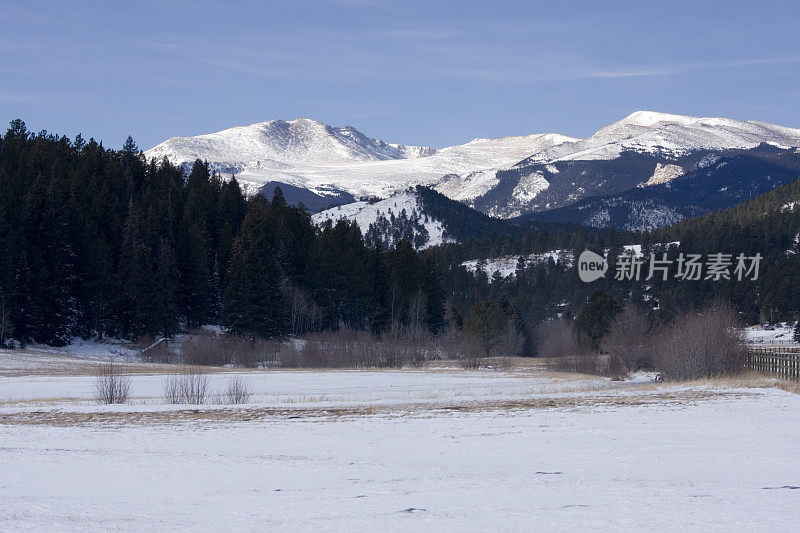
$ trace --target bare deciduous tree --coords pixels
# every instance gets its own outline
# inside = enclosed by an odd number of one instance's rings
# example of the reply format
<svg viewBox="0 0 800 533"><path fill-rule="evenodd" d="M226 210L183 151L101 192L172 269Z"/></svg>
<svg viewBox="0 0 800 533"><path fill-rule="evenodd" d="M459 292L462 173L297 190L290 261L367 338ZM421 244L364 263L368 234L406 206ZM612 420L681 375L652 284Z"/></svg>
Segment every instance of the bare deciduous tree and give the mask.
<svg viewBox="0 0 800 533"><path fill-rule="evenodd" d="M556 358L578 354L579 348L572 328L568 321L562 318L541 323L536 329L537 345L537 350L540 356Z"/></svg>
<svg viewBox="0 0 800 533"><path fill-rule="evenodd" d="M696 313L688 313L680 317L672 324L651 336L651 345L656 366L664 379L675 380L687 380L737 374L743 370L747 357L747 352L735 311L729 304L722 302L714 302Z"/></svg>
<svg viewBox="0 0 800 533"><path fill-rule="evenodd" d="M518 357L522 352L524 341L524 337L517 329L512 319L508 321L508 325L505 331L491 343L489 350L489 355L493 357Z"/></svg>
<svg viewBox="0 0 800 533"><path fill-rule="evenodd" d="M646 311L637 305L629 304L622 312L617 315L608 332L601 341L601 348L604 353L620 361L626 371L634 371L652 367L652 360L649 353L647 339L649 329Z"/></svg>

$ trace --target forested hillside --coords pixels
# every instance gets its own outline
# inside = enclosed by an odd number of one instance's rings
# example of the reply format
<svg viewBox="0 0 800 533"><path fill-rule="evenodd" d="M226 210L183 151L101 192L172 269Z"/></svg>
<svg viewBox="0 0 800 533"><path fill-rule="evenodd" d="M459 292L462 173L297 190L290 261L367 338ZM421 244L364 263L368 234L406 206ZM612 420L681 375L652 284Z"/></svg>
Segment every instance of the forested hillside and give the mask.
<svg viewBox="0 0 800 533"><path fill-rule="evenodd" d="M444 304L435 265L405 243L391 251L368 249L357 226L344 221L315 230L305 209L287 205L279 189L270 202L263 194L245 199L236 180L223 181L198 160L188 176L165 160L147 163L130 137L119 152L79 137L73 140L43 132L33 135L18 119L0 140L0 339L65 345L74 336L110 335L131 338L147 335L170 335L181 329L219 322L236 332L272 336L343 327L368 328L378 333L393 324L422 323L435 332L443 323Z"/></svg>
<svg viewBox="0 0 800 533"><path fill-rule="evenodd" d="M527 233L524 237L494 235L456 245L445 245L437 253L447 271L444 276L447 292L458 312L465 312L475 300L483 299L506 302L514 308L526 324L534 324L558 313L574 316L594 290L601 289L613 295L620 302L636 301L654 310L654 315L666 322L682 310L699 308L706 303L719 298L733 302L746 322L793 320L800 314L800 179L732 208L683 221L667 228L641 233L583 228L573 231ZM699 254L704 257L715 253L762 255L757 280L680 280L671 276L665 281L658 276L646 281L649 256L653 250L658 254L666 253L668 261L676 262L679 254ZM548 261L535 261L530 258L551 250L569 250L576 256L584 249L606 254L610 259L610 273L591 284L580 280L573 265ZM621 281L614 279L614 258L624 250L624 245L642 245L642 275L640 281ZM506 277L479 269L473 274L460 264L468 259L488 260L501 257L522 258L514 275Z"/></svg>
<svg viewBox="0 0 800 533"><path fill-rule="evenodd" d="M415 190L428 213L442 221L448 235L464 241L418 252L405 240L387 251L377 239L365 239L356 223L344 220L315 227L306 208L288 205L279 187L269 200L263 193L246 198L235 179L224 180L198 159L189 175L166 160L147 162L130 137L120 151L108 149L96 142L28 132L23 122L15 120L0 142L0 341L66 344L74 337L167 335L208 324L222 324L235 333L273 337L342 328L367 329L375 334L404 327L440 331L445 325L460 326L476 303L490 301L525 335L530 348L533 327L543 319L560 314L573 317L595 289L603 289L621 303L632 301L644 304L665 322L683 309L695 309L718 297L732 302L746 321L791 320L800 312L800 182L794 182L737 206L644 234L557 224L519 225L493 219L421 186ZM760 276L755 280L650 280L618 281L613 277L613 258L629 244L641 244L644 264L653 249L675 261L679 254L761 254ZM555 261L546 253L559 250L575 256L585 249L609 255L612 273L590 284L582 282L570 261ZM488 268L469 272L462 262L516 257L517 271L504 277Z"/></svg>

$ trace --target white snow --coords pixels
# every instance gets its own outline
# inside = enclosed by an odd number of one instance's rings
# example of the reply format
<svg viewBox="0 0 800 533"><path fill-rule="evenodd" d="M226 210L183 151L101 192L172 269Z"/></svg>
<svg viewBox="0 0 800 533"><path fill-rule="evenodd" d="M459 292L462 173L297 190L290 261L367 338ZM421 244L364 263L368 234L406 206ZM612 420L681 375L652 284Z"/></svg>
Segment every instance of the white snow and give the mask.
<svg viewBox="0 0 800 533"><path fill-rule="evenodd" d="M544 177L541 172L535 172L521 177L518 183L514 188L512 192L512 197L519 202L524 203L530 202L543 191L549 188L550 184Z"/></svg>
<svg viewBox="0 0 800 533"><path fill-rule="evenodd" d="M745 337L749 343L756 344L770 345L775 344L796 344L793 338L794 324L785 322L773 325L756 325L747 327L744 331Z"/></svg>
<svg viewBox="0 0 800 533"><path fill-rule="evenodd" d="M489 278L490 282L495 272L499 272L501 277L505 278L514 275L521 256L517 255L488 259L474 259L465 261L461 263L468 271L473 273L477 272L479 268L483 270ZM538 263L545 263L551 259L557 264L561 263L567 268L573 267L574 261L574 252L569 250L552 250L547 252L537 253L533 253L522 257L526 267Z"/></svg>
<svg viewBox="0 0 800 533"><path fill-rule="evenodd" d="M190 164L200 157L225 176L236 174L246 191L252 192L268 181L283 182L324 195L332 190L349 192L357 197L385 197L418 184L431 186L450 198L468 203L499 185L498 172L532 163L543 164L550 175L558 174L557 161L610 160L627 151L657 153L667 158L678 157L697 150L747 149L765 142L783 148L800 146L800 130L754 121L741 121L725 118L702 118L643 111L638 111L619 121L603 128L587 139L578 139L558 134L538 134L490 139L476 139L465 144L440 149L392 144L367 137L351 127L333 127L308 119L300 118L289 122L276 120L232 128L215 133L193 137L174 137L145 152L147 159L166 157L175 164ZM550 184L541 173L531 173L516 186L509 201L517 205L493 207L491 214L504 217L516 216ZM666 183L684 173L685 169L673 164L659 163L646 185ZM663 214L658 210L645 210L641 215L643 228ZM605 213L598 213L590 223L597 225L605 219ZM701 161L700 165L714 163L713 155L708 161ZM662 213L673 221L675 213Z"/></svg>
<svg viewBox="0 0 800 533"><path fill-rule="evenodd" d="M99 406L91 403L92 376L38 376L0 378L0 472L0 529L18 531L156 530L183 531L523 531L628 530L673 531L741 530L794 531L798 518L796 501L800 464L795 457L800 428L796 421L800 396L776 389L741 389L728 386L678 386L635 380L615 383L601 378L558 378L537 371L483 372L431 370L413 371L244 372L255 395L248 406L166 406L159 400L162 375L134 375L132 403L122 406ZM222 387L232 373L210 375L213 388Z"/></svg>
<svg viewBox="0 0 800 533"><path fill-rule="evenodd" d="M574 160L602 160L615 159L625 150L652 153L659 153L670 156L679 156L695 150L749 149L765 142L782 147L800 146L800 130L756 121L741 121L725 118L703 118L644 111L638 111L619 121L603 128L587 139L543 151L535 155L534 161L544 163Z"/></svg>
<svg viewBox="0 0 800 533"><path fill-rule="evenodd" d="M498 170L485 170L481 171L471 172L464 175L451 174L445 177L436 185L435 189L442 194L454 200L468 202L488 192L498 184L499 180L496 176Z"/></svg>
<svg viewBox="0 0 800 533"><path fill-rule="evenodd" d="M623 249L625 253L632 255L636 257L643 257L642 249L642 245L638 244L633 244L631 245L623 245Z"/></svg>
<svg viewBox="0 0 800 533"><path fill-rule="evenodd" d="M479 268L483 270L489 278L490 282L495 272L499 272L500 276L504 278L515 274L520 256L507 256L507 257L485 260L479 260L475 259L462 262L461 264L470 272L476 273Z"/></svg>
<svg viewBox="0 0 800 533"><path fill-rule="evenodd" d="M465 175L470 183L468 192L443 180L441 193L464 200L471 194L478 195L493 187L494 172L509 167L532 154L547 148L578 140L563 135L549 134L504 137L496 139L476 139L465 144L441 149L395 145L367 137L351 127L334 128L309 119L297 119L289 122L277 120L232 128L215 133L193 137L175 137L145 152L147 159L167 157L174 164L192 163L198 158L206 160L227 176L234 172L251 190L268 181L281 181L317 192L333 187L361 196L386 196L415 184L433 185L449 175Z"/></svg>
<svg viewBox="0 0 800 533"><path fill-rule="evenodd" d="M347 219L357 223L363 234L367 233L371 225L375 224L380 216L389 219L393 216L398 218L403 211L409 219L416 220L422 224L427 232L429 239L420 249L455 241L444 237L445 230L441 221L430 218L426 221L421 204L417 195L409 190L404 192L397 193L384 200L372 203L362 201L335 207L312 215L312 222L319 227L329 220L334 223L341 219ZM396 244L390 241L389 245Z"/></svg>
<svg viewBox="0 0 800 533"><path fill-rule="evenodd" d="M678 165L657 163L653 175L641 186L651 186L666 183L684 174L684 169Z"/></svg>

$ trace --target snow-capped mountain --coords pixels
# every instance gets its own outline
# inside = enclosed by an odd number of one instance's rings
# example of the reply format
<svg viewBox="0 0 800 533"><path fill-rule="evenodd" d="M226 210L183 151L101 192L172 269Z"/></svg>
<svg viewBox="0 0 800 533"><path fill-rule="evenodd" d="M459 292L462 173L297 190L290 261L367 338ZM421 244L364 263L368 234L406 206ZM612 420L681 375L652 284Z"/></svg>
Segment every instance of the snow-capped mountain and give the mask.
<svg viewBox="0 0 800 533"><path fill-rule="evenodd" d="M555 163L561 161L613 160L625 152L657 154L675 158L700 150L749 149L765 143L781 148L800 147L800 130L754 121L741 121L725 118L702 118L647 111L637 111L617 122L603 128L587 139L542 151L521 162L518 167L536 163Z"/></svg>
<svg viewBox="0 0 800 533"><path fill-rule="evenodd" d="M309 119L275 120L194 137L173 138L146 152L147 158L164 157L187 168L198 158L207 160L213 168L227 175L234 173L252 191L271 193L276 185L283 185L288 200L303 201L313 212L365 198L386 198L413 185L424 185L493 217L515 218L553 211L555 216L541 220L573 221L638 229L662 225L707 210L701 203L685 209L653 199L668 188L676 198L689 180L701 180L710 161L739 151L734 161L742 162L741 152L752 152L757 159L770 150L781 172L760 175L760 165L745 164L740 172L731 167L714 182L718 189L726 188L725 179L738 181L724 191L722 207L785 182L800 157L800 130L754 121L741 121L724 118L699 118L640 110L582 140L553 133L491 139L476 139L465 144L440 149L392 144L368 137L350 127L331 127ZM580 216L566 208L597 197L611 198L613 206L626 204L625 210L606 213L608 206L583 210ZM624 193L637 199L615 204L613 198ZM740 180L746 167L749 181Z"/></svg>
<svg viewBox="0 0 800 533"><path fill-rule="evenodd" d="M667 165L656 163L656 171L649 180L621 191L591 195L562 207L529 213L520 218L524 221L553 222L569 221L596 227L610 226L628 230L647 230L677 222L685 218L732 206L796 180L800 173L800 153L794 149L782 149L766 144L751 149L703 150L675 159L675 164ZM635 168L644 164L641 154L623 156L611 164L618 168ZM643 159L652 164L652 156ZM588 170L586 176L593 179Z"/></svg>
<svg viewBox="0 0 800 533"><path fill-rule="evenodd" d="M532 154L565 143L579 140L556 134L543 134L474 140L465 144L437 150L433 148L392 144L367 137L352 127L332 127L309 119L299 118L292 121L276 120L227 129L220 132L192 137L174 137L145 152L147 159L167 157L172 163L190 167L197 158L208 161L212 168L226 175L234 174L251 190L257 190L267 183L278 182L310 191L322 197L329 197L344 193L357 197L384 197L415 184L432 185L444 180L440 190L451 197L462 201L483 194L496 184L494 172L511 166Z"/></svg>
<svg viewBox="0 0 800 533"><path fill-rule="evenodd" d="M557 218L561 220L639 229L670 223L689 215L689 211L649 201L653 186L681 188L681 178L697 177L707 161L735 151L754 151L761 147L789 155L792 161L800 157L796 147L800 146L800 130L753 121L739 121L722 118L699 118L650 112L636 112L620 121L602 129L587 139L547 149L534 154L506 170L496 173L497 185L486 193L470 200L470 206L496 217L509 218L545 212L574 205L595 197L613 197L635 188L644 189L635 194L645 203L630 206L631 215L608 216L601 208L589 216ZM768 174L752 174L755 184L754 190L730 190L728 195L739 200L752 196L756 189L765 192L759 185L767 179ZM766 184L771 188L786 181L774 181ZM708 210L701 206L693 206L693 211L702 212ZM789 160L787 170L795 165ZM544 216L540 220L556 218Z"/></svg>
<svg viewBox="0 0 800 533"><path fill-rule="evenodd" d="M277 162L288 164L295 163L321 163L369 161L422 157L436 153L434 148L391 144L367 137L352 127L332 127L307 118L298 118L291 121L275 120L227 129L219 132L193 137L174 137L148 151L147 157L165 157L181 162L191 162L198 158L220 163Z"/></svg>

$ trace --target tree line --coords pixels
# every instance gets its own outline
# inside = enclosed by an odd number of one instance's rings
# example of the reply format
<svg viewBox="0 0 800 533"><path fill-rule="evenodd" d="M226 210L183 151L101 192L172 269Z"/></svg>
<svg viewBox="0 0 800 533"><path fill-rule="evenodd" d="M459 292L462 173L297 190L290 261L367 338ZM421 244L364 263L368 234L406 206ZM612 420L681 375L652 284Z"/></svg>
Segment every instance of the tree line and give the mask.
<svg viewBox="0 0 800 533"><path fill-rule="evenodd" d="M794 321L800 317L800 179L734 207L685 220L671 226L647 232L626 232L609 229L578 228L569 231L565 228L531 231L524 234L487 235L458 244L445 244L437 252L442 267L445 291L456 313L465 316L476 300L505 301L515 309L530 338L536 337L531 327L544 320L557 316L577 317L595 289L601 289L622 303L631 302L651 311L658 323L670 322L685 311L696 310L721 299L734 305L743 323ZM630 244L642 245L644 274L651 252L660 258L663 252L674 265L681 253L707 256L718 253L762 255L758 278L685 281L670 275L665 281L659 276L622 281L614 279L614 259ZM591 283L581 282L573 265L549 260L526 261L529 255L553 250L572 251L575 261L582 250L591 250L608 255L611 270L605 277ZM498 274L481 270L470 272L460 264L467 259L490 259L504 256L523 256L512 276L503 277ZM668 247L664 243L680 243Z"/></svg>
<svg viewBox="0 0 800 533"><path fill-rule="evenodd" d="M436 333L449 325L481 338L486 348L504 338L503 345L520 345L522 355L536 354L536 324L554 316L577 317L594 290L602 289L623 305L632 302L652 311L654 320L668 323L684 310L697 309L717 299L734 303L744 322L792 320L800 314L800 180L732 208L650 232L639 233L551 224L524 226L491 219L425 188L418 188L427 213L441 219L452 236L464 241L419 251L405 239L388 250L378 238L363 237L358 225L343 220L316 228L303 205L289 206L278 187L271 200L262 195L245 196L236 178L224 180L202 161L195 161L190 173L166 160L148 162L130 137L120 151L106 148L96 141L31 132L17 119L0 139L0 342L66 344L72 337L111 336L126 338L167 335L208 324L221 324L239 335L269 337L347 329L381 333L401 330ZM514 276L468 272L460 263L467 259L522 255L553 250L594 250L615 258L625 244L641 243L645 256L663 242L680 241L680 246L665 249L672 261L678 253L761 253L761 276L755 281L614 280L611 275L589 284L580 281L575 269L562 261L520 261Z"/></svg>
<svg viewBox="0 0 800 533"><path fill-rule="evenodd" d="M304 206L289 206L278 188L271 201L261 194L246 198L236 178L224 180L198 159L187 177L182 168L165 160L148 162L129 136L121 150L107 149L95 140L29 132L23 122L16 119L0 141L0 341L37 342L63 346L73 337L110 336L133 338L150 335L169 336L183 329L219 322L236 333L272 337L341 328L367 329L376 334L393 328L414 327L436 332L445 324L445 302L435 255L420 256L405 240L391 250L366 244L356 223L341 221L315 229Z"/></svg>

